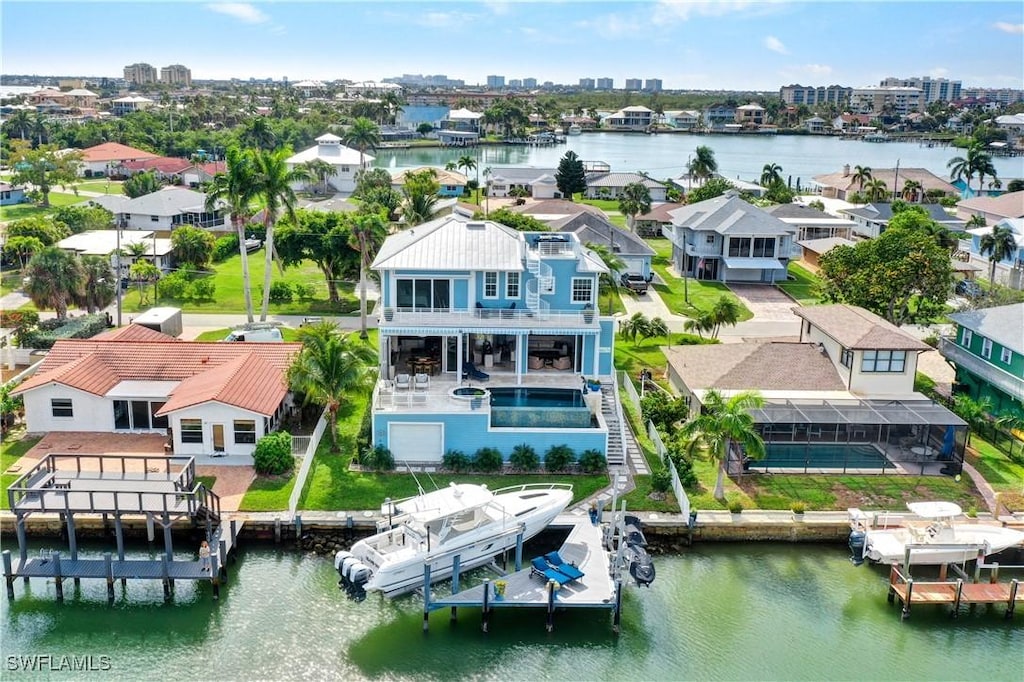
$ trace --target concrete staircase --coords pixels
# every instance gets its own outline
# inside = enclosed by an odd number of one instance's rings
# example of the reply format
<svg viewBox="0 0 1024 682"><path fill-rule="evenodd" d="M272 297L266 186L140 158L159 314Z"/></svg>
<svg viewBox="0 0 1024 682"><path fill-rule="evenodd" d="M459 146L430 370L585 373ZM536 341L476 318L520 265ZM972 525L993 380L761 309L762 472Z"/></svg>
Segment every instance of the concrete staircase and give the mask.
<svg viewBox="0 0 1024 682"><path fill-rule="evenodd" d="M632 471L638 474L648 474L649 472L644 458L628 424L624 427L625 443L620 435L619 420L616 410L616 402L618 398L614 391L614 385L610 382L604 382L602 386L602 414L609 430L607 461L609 468L623 467L628 462Z"/></svg>

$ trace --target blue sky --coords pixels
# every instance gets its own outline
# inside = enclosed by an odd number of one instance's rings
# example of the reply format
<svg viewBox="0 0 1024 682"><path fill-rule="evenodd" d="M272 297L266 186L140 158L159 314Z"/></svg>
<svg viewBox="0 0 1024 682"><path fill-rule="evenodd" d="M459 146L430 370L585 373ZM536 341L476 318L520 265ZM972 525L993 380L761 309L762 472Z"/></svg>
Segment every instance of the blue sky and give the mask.
<svg viewBox="0 0 1024 682"><path fill-rule="evenodd" d="M665 88L773 90L784 84L860 86L877 83L883 77L933 76L961 80L965 86L1024 88L1024 3L1016 2L751 2L628 1L607 2L545 1L409 2L76 2L2 1L2 72L119 77L124 65L140 61L159 67L178 62L191 67L194 78L258 77L375 80L404 73L443 74L474 84L484 82L488 74L575 84L582 77L612 77L620 88L626 78L662 78Z"/></svg>

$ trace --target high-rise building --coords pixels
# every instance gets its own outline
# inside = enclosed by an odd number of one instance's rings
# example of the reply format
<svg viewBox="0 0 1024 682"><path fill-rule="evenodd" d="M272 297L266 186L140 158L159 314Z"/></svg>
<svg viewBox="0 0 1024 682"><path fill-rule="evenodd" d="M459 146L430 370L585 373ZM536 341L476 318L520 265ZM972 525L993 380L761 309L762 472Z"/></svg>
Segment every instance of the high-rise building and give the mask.
<svg viewBox="0 0 1024 682"><path fill-rule="evenodd" d="M947 102L959 100L961 96L962 85L960 81L951 81L945 78L932 79L931 77L925 76L904 79L889 77L882 80L880 85L884 87L906 87L917 88L922 91L922 103L926 105L938 101L943 101Z"/></svg>
<svg viewBox="0 0 1024 682"><path fill-rule="evenodd" d="M841 107L848 106L852 88L835 85L825 87L805 86L795 84L780 87L780 98L784 104L797 106L804 105L810 107L827 104L834 104Z"/></svg>
<svg viewBox="0 0 1024 682"><path fill-rule="evenodd" d="M625 80L625 90L634 91L638 91L642 89L642 79L637 79L631 78Z"/></svg>
<svg viewBox="0 0 1024 682"><path fill-rule="evenodd" d="M523 87L528 89L532 89L537 87L538 82L536 78L524 78L522 82L523 83Z"/></svg>
<svg viewBox="0 0 1024 682"><path fill-rule="evenodd" d="M972 88L963 88L961 95L962 98L967 99L984 100L996 103L1001 106L1006 106L1017 103L1024 102L1024 90L1012 89Z"/></svg>
<svg viewBox="0 0 1024 682"><path fill-rule="evenodd" d="M522 88L522 79L510 79L508 82L508 87L517 89Z"/></svg>
<svg viewBox="0 0 1024 682"><path fill-rule="evenodd" d="M612 78L608 78L598 78L596 81L596 89L601 90L610 90L614 89L614 82Z"/></svg>
<svg viewBox="0 0 1024 682"><path fill-rule="evenodd" d="M592 78L579 78L579 88L585 90L593 90L595 87L595 80Z"/></svg>
<svg viewBox="0 0 1024 682"><path fill-rule="evenodd" d="M647 79L645 83L644 90L651 92L660 92L662 89L662 80L653 78L651 79Z"/></svg>
<svg viewBox="0 0 1024 682"><path fill-rule="evenodd" d="M160 73L160 81L165 84L187 87L191 87L192 78L190 69L180 64L175 64L161 68Z"/></svg>
<svg viewBox="0 0 1024 682"><path fill-rule="evenodd" d="M852 113L871 114L882 114L888 111L895 114L902 115L920 111L924 108L923 92L920 88L896 86L869 86L851 89L850 108Z"/></svg>
<svg viewBox="0 0 1024 682"><path fill-rule="evenodd" d="M505 77L500 75L488 75L486 81L488 89L501 89L505 87Z"/></svg>
<svg viewBox="0 0 1024 682"><path fill-rule="evenodd" d="M158 79L158 74L156 69L148 63L137 63L131 65L125 66L123 71L124 75L124 80L130 85L143 85L156 83Z"/></svg>

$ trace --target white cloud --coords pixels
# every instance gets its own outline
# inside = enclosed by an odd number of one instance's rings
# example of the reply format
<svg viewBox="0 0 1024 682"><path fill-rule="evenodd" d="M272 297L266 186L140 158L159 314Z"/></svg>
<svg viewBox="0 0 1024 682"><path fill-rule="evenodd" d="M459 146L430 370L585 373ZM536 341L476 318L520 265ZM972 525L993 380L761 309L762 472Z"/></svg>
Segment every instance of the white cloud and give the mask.
<svg viewBox="0 0 1024 682"><path fill-rule="evenodd" d="M950 72L947 68L941 67L936 67L929 70L928 75L933 78L947 78Z"/></svg>
<svg viewBox="0 0 1024 682"><path fill-rule="evenodd" d="M254 24L264 23L270 20L270 17L250 3L213 3L205 6L209 10L235 18L245 23Z"/></svg>
<svg viewBox="0 0 1024 682"><path fill-rule="evenodd" d="M632 18L624 18L616 13L576 22L576 27L592 31L601 37L608 39L640 35L644 28L638 21Z"/></svg>
<svg viewBox="0 0 1024 682"><path fill-rule="evenodd" d="M484 0L483 4L495 15L507 15L510 11L510 3L506 0Z"/></svg>
<svg viewBox="0 0 1024 682"><path fill-rule="evenodd" d="M780 0L661 0L654 6L653 19L654 25L687 21L693 17L717 17L742 12L744 17L757 16L775 12L784 2Z"/></svg>
<svg viewBox="0 0 1024 682"><path fill-rule="evenodd" d="M815 76L827 76L832 74L833 70L831 66L819 64L805 64L802 68L805 73Z"/></svg>
<svg viewBox="0 0 1024 682"><path fill-rule="evenodd" d="M764 39L763 43L766 48L777 53L785 55L789 53L785 45L777 38L773 36L768 36Z"/></svg>
<svg viewBox="0 0 1024 682"><path fill-rule="evenodd" d="M992 26L999 31L1011 34L1024 34L1024 24L1014 24L1006 22L997 22Z"/></svg>

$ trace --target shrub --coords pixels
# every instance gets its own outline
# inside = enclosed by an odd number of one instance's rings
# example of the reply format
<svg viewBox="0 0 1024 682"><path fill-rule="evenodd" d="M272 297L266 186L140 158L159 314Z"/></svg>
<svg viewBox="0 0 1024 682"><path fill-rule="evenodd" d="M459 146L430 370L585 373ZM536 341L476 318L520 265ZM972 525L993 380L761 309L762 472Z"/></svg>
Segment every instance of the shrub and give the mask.
<svg viewBox="0 0 1024 682"><path fill-rule="evenodd" d="M470 469L471 462L470 457L460 450L450 449L443 455L442 463L445 468L455 473L461 473Z"/></svg>
<svg viewBox="0 0 1024 682"><path fill-rule="evenodd" d="M798 514L803 514L806 510L806 504L801 501L794 501L791 505L791 509L793 513Z"/></svg>
<svg viewBox="0 0 1024 682"><path fill-rule="evenodd" d="M280 281L276 281L271 284L270 290L269 301L277 303L290 303L293 298L293 291L291 286L288 282Z"/></svg>
<svg viewBox="0 0 1024 682"><path fill-rule="evenodd" d="M676 345L708 345L721 343L719 339L711 338L706 338L696 335L684 333L680 333L676 338Z"/></svg>
<svg viewBox="0 0 1024 682"><path fill-rule="evenodd" d="M738 514L742 512L744 507L742 502L739 500L733 500L728 503L728 508L730 512L734 514Z"/></svg>
<svg viewBox="0 0 1024 682"><path fill-rule="evenodd" d="M933 333L922 339L922 341L933 348L937 348L939 341L939 337L937 333Z"/></svg>
<svg viewBox="0 0 1024 682"><path fill-rule="evenodd" d="M503 465L503 457L500 451L494 448L483 447L477 450L473 457L473 468L478 471L484 473L493 473L501 470Z"/></svg>
<svg viewBox="0 0 1024 682"><path fill-rule="evenodd" d="M667 493L671 486L671 476L668 470L663 467L659 467L652 470L650 477L651 488L656 492L663 493Z"/></svg>
<svg viewBox="0 0 1024 682"><path fill-rule="evenodd" d="M515 446L509 460L513 468L522 471L534 471L539 468L540 460L535 450L529 445L525 443Z"/></svg>
<svg viewBox="0 0 1024 682"><path fill-rule="evenodd" d="M293 286L295 296L301 301L307 301L311 300L315 297L316 289L314 285L301 283L295 283Z"/></svg>
<svg viewBox="0 0 1024 682"><path fill-rule="evenodd" d="M215 242L212 253L212 260L215 262L221 262L228 259L233 256L239 254L239 241L237 235L233 234L229 234L218 238Z"/></svg>
<svg viewBox="0 0 1024 682"><path fill-rule="evenodd" d="M183 270L178 270L167 275L161 279L159 286L159 292L162 297L179 300L186 298L186 293L189 283L189 276L187 272Z"/></svg>
<svg viewBox="0 0 1024 682"><path fill-rule="evenodd" d="M599 473L607 467L606 459L602 453L595 449L588 449L581 454L579 458L579 464L581 469L584 473L593 474Z"/></svg>
<svg viewBox="0 0 1024 682"><path fill-rule="evenodd" d="M283 474L293 468L294 460L291 450L291 435L286 431L279 431L264 436L258 440L253 456L254 460L254 467L257 473L273 475Z"/></svg>
<svg viewBox="0 0 1024 682"><path fill-rule="evenodd" d="M550 447L545 454L545 469L550 472L559 471L563 471L573 464L576 460L576 454L570 446L566 445L556 445Z"/></svg>
<svg viewBox="0 0 1024 682"><path fill-rule="evenodd" d="M189 283L186 289L186 297L194 301L209 300L213 300L216 285L213 279L208 277L202 277Z"/></svg>
<svg viewBox="0 0 1024 682"><path fill-rule="evenodd" d="M395 462L391 452L385 445L379 444L366 453L364 460L364 464L377 471L392 471L395 467Z"/></svg>
<svg viewBox="0 0 1024 682"><path fill-rule="evenodd" d="M684 420L688 413L688 407L685 398L672 396L660 390L653 390L645 393L641 401L641 412L645 420L651 420L661 432L672 432L676 423Z"/></svg>
<svg viewBox="0 0 1024 682"><path fill-rule="evenodd" d="M667 453L668 458L673 464L680 479L680 483L686 488L693 488L697 486L697 477L693 470L693 464L691 458L681 443L674 441L667 445Z"/></svg>
<svg viewBox="0 0 1024 682"><path fill-rule="evenodd" d="M371 430L372 428L372 409L368 406L364 411L355 440L356 450L357 453L366 453L370 448L372 440Z"/></svg>
<svg viewBox="0 0 1024 682"><path fill-rule="evenodd" d="M20 340L22 348L45 349L50 349L57 339L78 338L89 338L105 330L107 326L106 314L91 314L63 320L58 320L54 318L39 322L37 328L33 330L26 330L22 335Z"/></svg>

